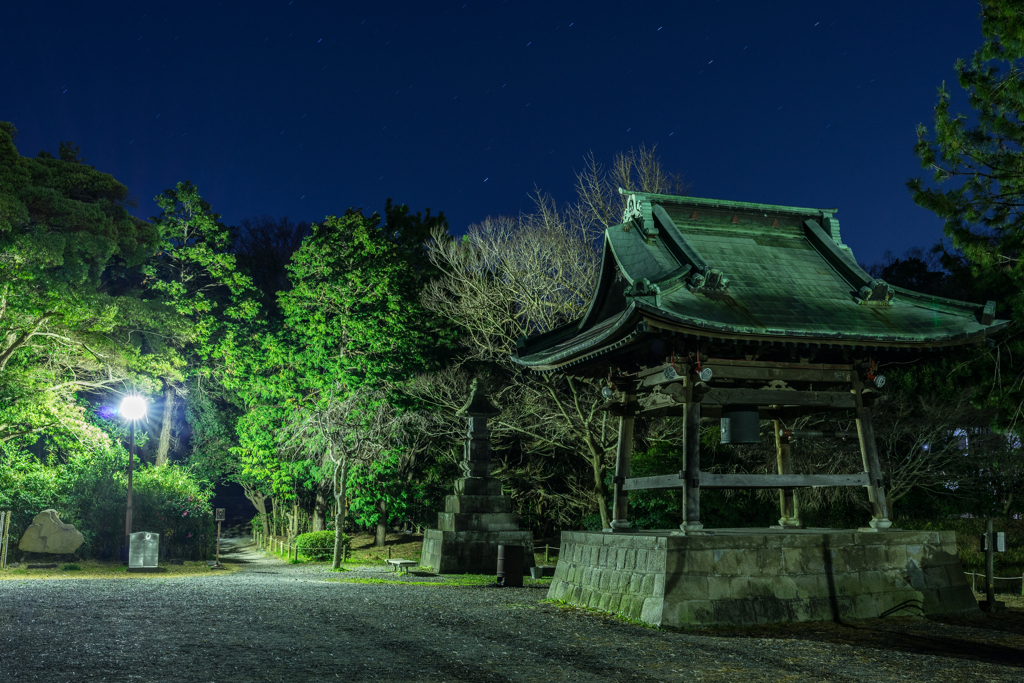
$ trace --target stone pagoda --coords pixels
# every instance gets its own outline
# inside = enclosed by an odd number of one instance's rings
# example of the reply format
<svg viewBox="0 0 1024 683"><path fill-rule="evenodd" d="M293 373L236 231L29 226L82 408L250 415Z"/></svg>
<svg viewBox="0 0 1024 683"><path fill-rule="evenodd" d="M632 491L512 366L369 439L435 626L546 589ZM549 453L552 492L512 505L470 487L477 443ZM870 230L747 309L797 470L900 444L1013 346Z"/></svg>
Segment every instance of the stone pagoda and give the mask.
<svg viewBox="0 0 1024 683"><path fill-rule="evenodd" d="M501 494L501 482L491 474L495 466L491 459L492 452L487 420L500 414L474 379L471 397L457 415L468 417L468 430L464 448L464 457L460 465L464 476L455 482L455 495L446 496L445 511L438 513L437 529L428 529L424 536L421 564L441 574L491 574L496 572L498 545L524 545L526 568L534 565L532 532L519 529L518 516L512 512L510 498Z"/></svg>

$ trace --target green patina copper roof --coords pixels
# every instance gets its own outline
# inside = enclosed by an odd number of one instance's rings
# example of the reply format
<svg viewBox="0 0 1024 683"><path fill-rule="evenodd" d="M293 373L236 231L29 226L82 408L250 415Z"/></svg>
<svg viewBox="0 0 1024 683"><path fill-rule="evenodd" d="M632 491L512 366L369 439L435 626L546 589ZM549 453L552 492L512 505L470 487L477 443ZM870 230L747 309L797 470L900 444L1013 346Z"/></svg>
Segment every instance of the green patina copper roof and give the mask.
<svg viewBox="0 0 1024 683"><path fill-rule="evenodd" d="M835 209L813 209L675 196L631 193L622 224L606 230L601 277L588 314L576 322L521 342L516 361L539 369L556 367L621 346L654 328L727 339L860 346L926 348L979 342L1007 322L994 319L995 307L933 297L895 287L871 277L859 267L850 249L842 244Z"/></svg>

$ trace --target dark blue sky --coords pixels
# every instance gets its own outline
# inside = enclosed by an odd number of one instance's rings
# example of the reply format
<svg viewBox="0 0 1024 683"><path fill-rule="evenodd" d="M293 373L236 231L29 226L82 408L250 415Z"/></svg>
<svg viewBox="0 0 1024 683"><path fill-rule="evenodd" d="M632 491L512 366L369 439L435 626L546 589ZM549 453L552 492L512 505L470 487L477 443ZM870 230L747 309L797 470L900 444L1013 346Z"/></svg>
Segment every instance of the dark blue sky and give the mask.
<svg viewBox="0 0 1024 683"><path fill-rule="evenodd" d="M862 263L915 246L928 247L941 237L941 221L913 204L903 182L921 172L912 150L917 122L930 124L937 88L944 79L955 87L954 61L969 57L981 41L978 3L968 0L901 0L897 2L634 1L546 2L349 2L275 1L74 3L41 0L7 4L0 27L0 61L4 66L0 119L15 122L19 152L28 157L68 139L80 145L87 162L127 184L144 218L156 213L153 195L188 178L228 223L261 213L313 221L353 206L381 209L385 198L445 212L455 232L488 216L528 210L534 185L564 201L573 199L574 174L590 151L603 160L639 144L656 145L666 169L684 174L696 196L814 207L838 207L844 237Z"/></svg>

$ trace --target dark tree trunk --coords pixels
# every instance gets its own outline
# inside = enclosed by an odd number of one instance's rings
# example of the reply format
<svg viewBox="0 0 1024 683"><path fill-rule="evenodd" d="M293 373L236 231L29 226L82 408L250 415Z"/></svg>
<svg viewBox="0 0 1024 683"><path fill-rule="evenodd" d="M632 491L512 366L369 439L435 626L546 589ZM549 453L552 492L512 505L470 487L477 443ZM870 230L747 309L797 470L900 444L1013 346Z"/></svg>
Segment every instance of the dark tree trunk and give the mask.
<svg viewBox="0 0 1024 683"><path fill-rule="evenodd" d="M326 516L328 508L328 500L326 494L322 489L317 489L313 518L313 531L321 531L326 530Z"/></svg>
<svg viewBox="0 0 1024 683"><path fill-rule="evenodd" d="M167 464L168 460L171 434L173 423L173 415L175 407L175 392L173 387L170 382L165 382L164 399L161 426L155 460L155 465L159 467Z"/></svg>
<svg viewBox="0 0 1024 683"><path fill-rule="evenodd" d="M388 512L386 500L382 499L375 503L379 514L376 529L375 546L380 547L385 546L386 540L387 525L388 519L387 514Z"/></svg>

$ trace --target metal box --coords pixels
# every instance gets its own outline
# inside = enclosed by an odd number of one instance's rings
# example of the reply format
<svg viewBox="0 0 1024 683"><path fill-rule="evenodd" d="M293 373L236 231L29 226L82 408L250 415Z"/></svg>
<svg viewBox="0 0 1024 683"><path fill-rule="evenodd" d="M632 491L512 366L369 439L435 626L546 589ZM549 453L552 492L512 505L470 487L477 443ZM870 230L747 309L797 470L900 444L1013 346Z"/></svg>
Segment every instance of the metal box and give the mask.
<svg viewBox="0 0 1024 683"><path fill-rule="evenodd" d="M150 532L138 532L130 535L129 568L154 568L158 566L159 546L159 534Z"/></svg>

